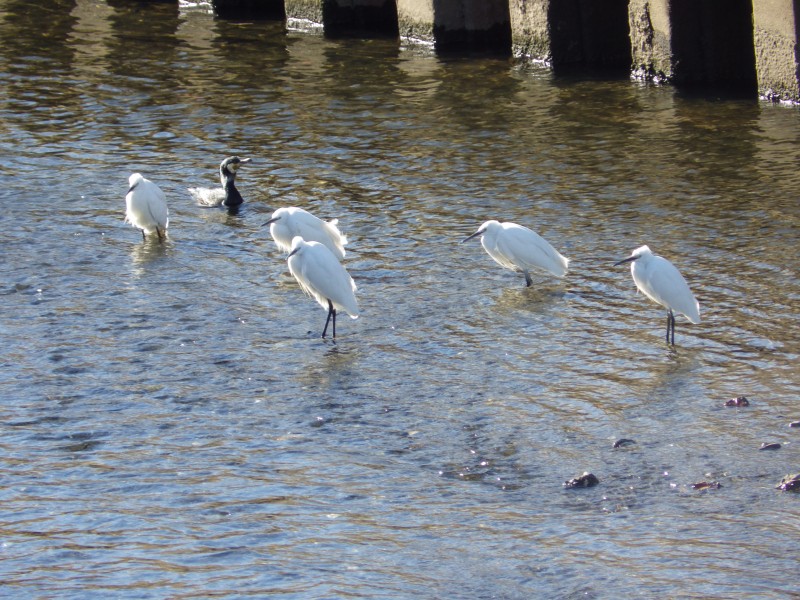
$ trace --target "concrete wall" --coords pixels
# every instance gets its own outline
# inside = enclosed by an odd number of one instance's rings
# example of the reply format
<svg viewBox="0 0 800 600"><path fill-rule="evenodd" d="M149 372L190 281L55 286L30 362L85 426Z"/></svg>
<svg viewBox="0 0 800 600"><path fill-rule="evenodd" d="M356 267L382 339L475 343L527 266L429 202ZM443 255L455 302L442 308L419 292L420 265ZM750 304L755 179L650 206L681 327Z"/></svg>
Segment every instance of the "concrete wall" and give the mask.
<svg viewBox="0 0 800 600"><path fill-rule="evenodd" d="M285 5L285 16L322 22L327 35L366 35L399 36L433 42L438 52L486 51L508 55L514 53L549 62L554 70L581 69L594 71L611 69L630 73L635 77L689 87L726 88L771 98L800 102L800 0L212 0L218 15L281 13L277 5Z"/></svg>
<svg viewBox="0 0 800 600"><path fill-rule="evenodd" d="M630 0L629 9L629 23L631 40L632 62L632 74L636 77L656 81L669 81L673 74L673 63L670 45L671 31L667 0Z"/></svg>
<svg viewBox="0 0 800 600"><path fill-rule="evenodd" d="M758 0L753 3L754 33L756 66L759 94L770 100L781 100L800 101L800 0Z"/></svg>
<svg viewBox="0 0 800 600"><path fill-rule="evenodd" d="M798 36L800 29L800 0L631 0L629 13L631 25L632 73L637 76L658 81L668 81L680 86L726 88L757 91L759 95L770 100L784 100L800 102L800 47Z"/></svg>
<svg viewBox="0 0 800 600"><path fill-rule="evenodd" d="M399 30L401 35L406 38L415 39L432 43L434 42L434 26L435 18L433 0L397 0L397 7Z"/></svg>
<svg viewBox="0 0 800 600"><path fill-rule="evenodd" d="M286 12L287 17L291 18L308 20L317 23L323 23L323 2L320 0L285 0ZM220 2L227 0L216 0Z"/></svg>
<svg viewBox="0 0 800 600"><path fill-rule="evenodd" d="M512 40L514 52L519 55L530 57L552 63L550 28L548 22L548 15L550 0L510 0L510 17L512 29Z"/></svg>

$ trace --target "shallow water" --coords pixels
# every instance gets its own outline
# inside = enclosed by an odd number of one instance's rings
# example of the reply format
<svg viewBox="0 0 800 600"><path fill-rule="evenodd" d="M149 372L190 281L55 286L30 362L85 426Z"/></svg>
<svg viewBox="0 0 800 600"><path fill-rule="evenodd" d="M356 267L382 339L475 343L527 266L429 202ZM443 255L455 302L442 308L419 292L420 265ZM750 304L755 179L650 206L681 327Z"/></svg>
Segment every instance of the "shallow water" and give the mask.
<svg viewBox="0 0 800 600"><path fill-rule="evenodd" d="M100 1L5 2L0 3L3 260L0 264L2 313L1 578L6 596L170 598L279 596L300 598L779 597L799 593L800 497L773 489L784 474L800 471L798 394L800 119L797 109L752 102L682 96L673 90L614 80L558 79L538 67L485 58L439 58L423 47L385 41L327 40L313 29L218 21L203 8ZM351 242L345 264L359 286L360 319L339 318L336 342L318 338L326 313L298 289L263 223L275 208L292 204L337 219ZM489 259L477 241L458 243L488 218L520 222L538 231L573 262L564 281L537 275L533 288ZM701 325L678 318L675 349L664 345L664 311L636 293L628 269L612 265L644 242L679 266L701 303ZM146 241L122 221L128 174L139 170L166 190L172 214L168 242ZM186 187L216 184L218 163L230 153L254 158L237 180L247 203L237 215L194 207ZM585 471L596 473L602 483L591 489L565 490L561 483ZM747 395L749 408L725 408L726 398ZM694 491L700 481L719 481L718 490ZM759 451L764 441L784 444L778 451ZM618 438L634 438L636 445L613 449Z"/></svg>

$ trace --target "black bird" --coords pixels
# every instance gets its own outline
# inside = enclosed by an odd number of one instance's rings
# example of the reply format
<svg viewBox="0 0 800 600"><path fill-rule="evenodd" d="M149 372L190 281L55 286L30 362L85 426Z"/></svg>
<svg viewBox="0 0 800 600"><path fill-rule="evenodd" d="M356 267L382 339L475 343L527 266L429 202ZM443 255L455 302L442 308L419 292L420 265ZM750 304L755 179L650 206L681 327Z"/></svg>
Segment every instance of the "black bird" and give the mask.
<svg viewBox="0 0 800 600"><path fill-rule="evenodd" d="M210 207L223 206L229 208L235 208L241 205L244 201L235 184L237 172L241 165L248 163L252 159L234 156L226 158L222 161L219 168L221 188L205 188L197 187L187 188L190 193L201 206Z"/></svg>

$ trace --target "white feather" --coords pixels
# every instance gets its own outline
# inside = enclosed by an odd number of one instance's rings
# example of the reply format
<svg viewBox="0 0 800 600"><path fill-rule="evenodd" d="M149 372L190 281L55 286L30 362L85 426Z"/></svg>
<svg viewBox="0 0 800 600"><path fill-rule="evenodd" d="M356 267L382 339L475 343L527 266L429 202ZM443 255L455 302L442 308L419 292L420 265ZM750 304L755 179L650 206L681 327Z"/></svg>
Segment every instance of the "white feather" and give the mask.
<svg viewBox="0 0 800 600"><path fill-rule="evenodd" d="M505 268L516 271L525 273L526 281L530 286L530 270L537 269L545 271L562 278L568 271L569 260L556 251L551 244L529 228L511 222L501 223L495 220L489 220L482 224L476 233L468 237L464 241L481 235L481 244L489 255L499 264Z"/></svg>
<svg viewBox="0 0 800 600"><path fill-rule="evenodd" d="M321 306L327 310L329 300L337 311L345 311L354 319L359 316L359 309L355 296L356 286L350 275L332 252L324 245L315 241L307 242L297 235L292 242L288 265L290 271L305 292L316 300Z"/></svg>
<svg viewBox="0 0 800 600"><path fill-rule="evenodd" d="M125 222L143 231L143 235L157 233L160 240L165 234L169 223L169 213L164 192L154 183L144 177L139 173L135 173L129 176L129 189L126 195L126 209Z"/></svg>
<svg viewBox="0 0 800 600"><path fill-rule="evenodd" d="M346 256L344 247L348 242L347 238L338 230L338 220L325 221L313 215L304 209L295 207L285 207L275 210L268 222L270 226L270 233L278 248L283 251L291 251L293 239L298 236L307 242L317 242L326 246L340 262Z"/></svg>

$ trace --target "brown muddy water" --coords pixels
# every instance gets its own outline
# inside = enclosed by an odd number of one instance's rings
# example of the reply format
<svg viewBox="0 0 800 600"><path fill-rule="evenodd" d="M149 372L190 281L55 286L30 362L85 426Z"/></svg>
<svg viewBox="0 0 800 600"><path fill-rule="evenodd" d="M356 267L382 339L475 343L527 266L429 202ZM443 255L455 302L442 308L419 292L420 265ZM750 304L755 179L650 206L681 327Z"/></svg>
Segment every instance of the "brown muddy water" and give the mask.
<svg viewBox="0 0 800 600"><path fill-rule="evenodd" d="M800 496L774 489L784 475L800 471L800 411L800 285L796 274L800 247L800 113L796 108L712 97L691 97L625 80L562 78L522 62L475 57L438 57L425 47L391 41L329 40L305 24L220 22L203 6L147 5L132 1L0 1L1 302L0 580L6 598L121 598L459 598L782 597L799 593ZM346 265L357 284L362 317L339 319L336 342L318 338L326 313L299 290L263 224L274 209L292 204L339 221L350 242ZM459 243L490 217L524 224L539 232L573 262L565 280L536 275L533 287L493 262L477 241ZM675 349L664 344L665 312L636 292L628 270L613 263L644 243L679 266L701 304L701 325L678 318ZM137 170L167 193L172 218L167 243L147 242L123 220L127 177ZM232 153L252 158L237 180L246 203L237 215L195 207L185 188L216 183L218 163ZM600 478L597 487L566 490L563 482L588 470ZM727 398L747 395L750 407L724 407ZM692 489L702 481L721 483L719 489ZM620 437L637 443L613 449Z"/></svg>

